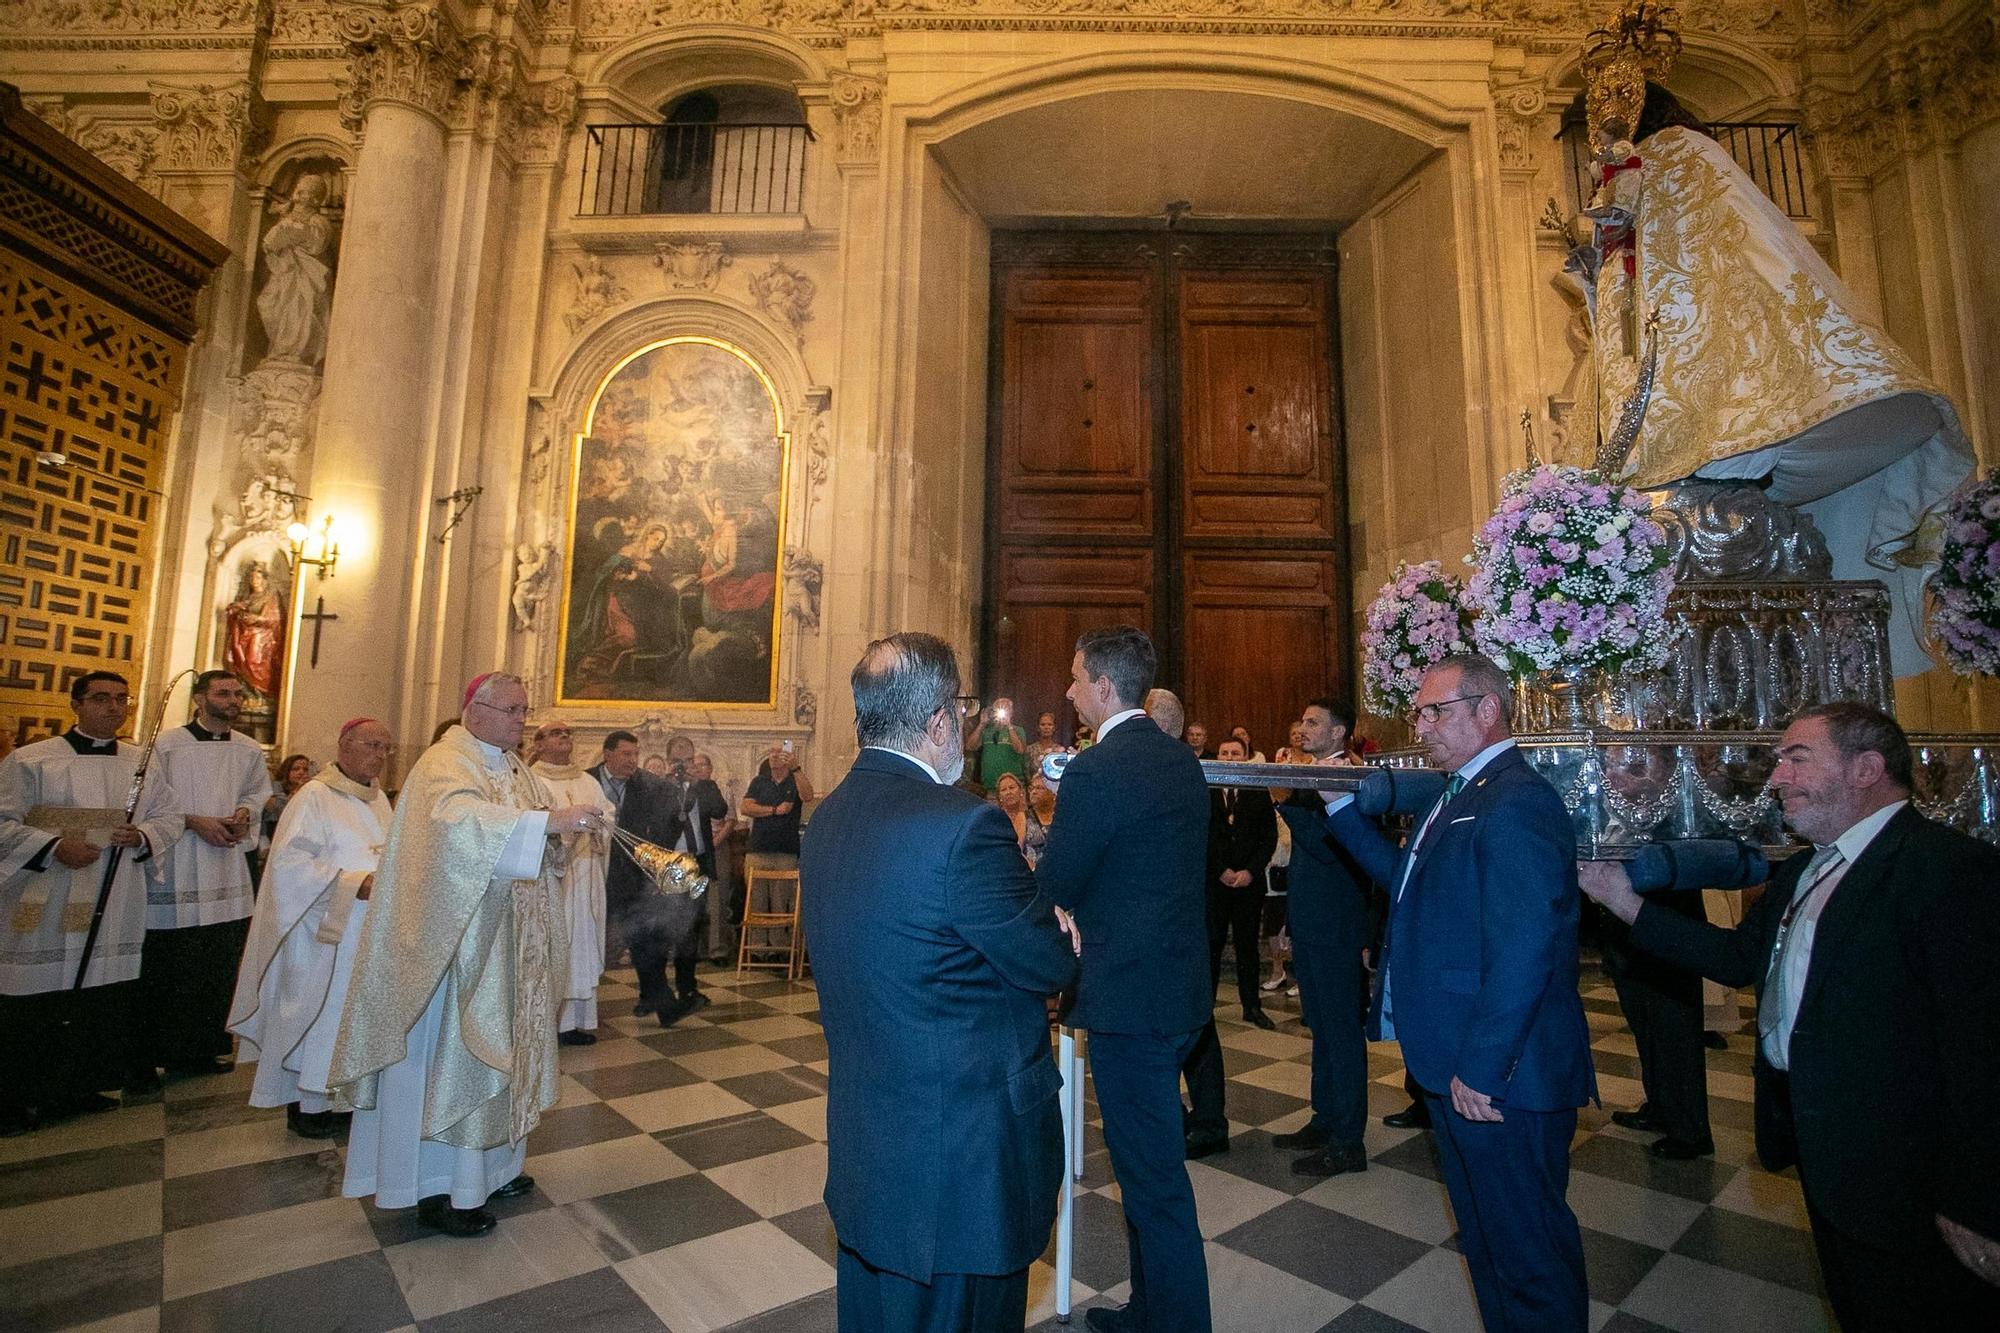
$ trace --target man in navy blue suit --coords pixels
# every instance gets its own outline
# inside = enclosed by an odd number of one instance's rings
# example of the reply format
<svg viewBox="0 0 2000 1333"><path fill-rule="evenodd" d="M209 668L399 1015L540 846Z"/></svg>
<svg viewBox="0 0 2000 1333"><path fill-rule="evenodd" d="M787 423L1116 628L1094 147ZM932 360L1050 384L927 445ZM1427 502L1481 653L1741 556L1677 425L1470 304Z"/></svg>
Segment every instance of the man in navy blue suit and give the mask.
<svg viewBox="0 0 2000 1333"><path fill-rule="evenodd" d="M1075 979L1074 925L1039 892L1004 813L951 785L963 774L956 657L948 644L928 634L905 633L872 643L851 675L861 752L846 778L825 798L801 844L802 905L829 1052L827 1204L838 1237L837 1308L843 1333L1019 1330L1025 1323L1028 1267L1046 1245L1056 1212L1064 1153L1045 1003Z"/></svg>
<svg viewBox="0 0 2000 1333"><path fill-rule="evenodd" d="M1559 794L1521 757L1512 740L1510 682L1488 658L1470 654L1447 657L1427 672L1414 701L1415 733L1452 780L1401 851L1340 796L1329 801L1331 832L1390 893L1390 914L1378 961L1371 1022L1379 1039L1399 1039L1407 1066L1425 1094L1442 1169L1485 1326L1489 1330L1582 1333L1587 1324L1587 1292L1579 1226L1564 1197L1577 1108L1596 1094L1586 1024L1580 1003L1575 942L1580 904L1572 826Z"/></svg>
<svg viewBox="0 0 2000 1333"><path fill-rule="evenodd" d="M1131 1300L1123 1309L1093 1308L1086 1313L1091 1328L1101 1330L1209 1330L1212 1325L1205 1259L1186 1162L1179 1084L1181 1070L1212 1012L1213 989L1208 964L1205 893L1209 794L1194 751L1150 722L1139 706L1155 678L1156 656L1149 638L1137 628L1124 626L1087 632L1078 640L1067 697L1098 738L1066 767L1037 877L1055 903L1073 912L1082 936L1083 965L1070 1022L1089 1032L1089 1056L1113 1170L1120 1186L1130 1257Z"/></svg>

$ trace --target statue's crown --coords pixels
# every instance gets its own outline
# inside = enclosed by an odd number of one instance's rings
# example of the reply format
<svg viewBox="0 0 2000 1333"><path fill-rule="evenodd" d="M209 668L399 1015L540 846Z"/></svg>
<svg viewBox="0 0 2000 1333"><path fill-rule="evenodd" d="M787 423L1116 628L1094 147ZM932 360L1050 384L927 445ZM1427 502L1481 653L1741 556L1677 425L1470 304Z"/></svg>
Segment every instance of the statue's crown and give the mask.
<svg viewBox="0 0 2000 1333"><path fill-rule="evenodd" d="M1585 72L1587 113L1594 141L1632 138L1644 103L1646 83L1663 81L1682 51L1678 11L1669 5L1630 0L1609 25L1592 30L1585 39L1582 63Z"/></svg>

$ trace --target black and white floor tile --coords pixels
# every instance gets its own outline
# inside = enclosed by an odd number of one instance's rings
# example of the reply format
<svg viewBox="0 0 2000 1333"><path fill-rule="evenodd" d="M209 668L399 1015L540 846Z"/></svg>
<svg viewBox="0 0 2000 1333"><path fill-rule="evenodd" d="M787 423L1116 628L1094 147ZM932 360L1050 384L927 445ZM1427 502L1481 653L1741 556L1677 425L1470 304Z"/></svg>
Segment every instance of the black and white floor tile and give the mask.
<svg viewBox="0 0 2000 1333"><path fill-rule="evenodd" d="M823 1203L826 1051L811 985L705 975L713 1006L669 1031L631 1016L630 973L601 990L601 1042L562 1051L564 1098L530 1139L531 1195L492 1206L502 1220L493 1236L467 1242L426 1234L411 1217L340 1197L341 1147L291 1136L281 1114L244 1105L250 1070L169 1084L162 1097L0 1142L0 1328L26 1330L422 1330L433 1333L552 1328L792 1333L833 1328L834 1239ZM1221 1007L1234 1135L1229 1153L1190 1164L1209 1261L1217 1330L1478 1333L1478 1319L1426 1134L1370 1127L1368 1171L1321 1182L1295 1176L1271 1139L1305 1122L1310 1050L1293 1002L1279 1001L1275 1033L1236 1023L1234 1003ZM1753 1165L1749 1038L1708 1055L1717 1155L1688 1164L1656 1160L1606 1112L1640 1102L1635 1049L1609 988L1595 977L1584 984L1606 1110L1585 1109L1574 1148L1570 1197L1585 1230L1594 1333L1802 1333L1829 1328L1798 1185ZM1128 1291L1123 1226L1093 1103L1076 1225L1075 1306L1121 1301ZM1402 1108L1401 1065L1393 1044L1370 1050L1371 1106L1377 1116ZM1054 1329L1053 1246L1032 1274L1030 1325Z"/></svg>

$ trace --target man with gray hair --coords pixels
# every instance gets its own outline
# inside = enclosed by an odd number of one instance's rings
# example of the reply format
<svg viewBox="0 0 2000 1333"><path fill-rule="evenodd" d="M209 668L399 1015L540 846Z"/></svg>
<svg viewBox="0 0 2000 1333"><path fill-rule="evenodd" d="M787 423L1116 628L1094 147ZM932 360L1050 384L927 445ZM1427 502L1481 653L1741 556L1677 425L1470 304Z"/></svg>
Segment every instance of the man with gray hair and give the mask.
<svg viewBox="0 0 2000 1333"><path fill-rule="evenodd" d="M1019 1330L1025 1322L1028 1268L1045 1247L1055 1213L1064 1153L1044 1001L1074 981L1079 948L1072 923L1037 890L1005 814L952 785L962 772L956 657L948 643L927 634L902 633L871 643L851 675L861 752L849 773L824 800L802 842L803 909L829 1056L826 1201L839 1240L837 1307L841 1330Z"/></svg>

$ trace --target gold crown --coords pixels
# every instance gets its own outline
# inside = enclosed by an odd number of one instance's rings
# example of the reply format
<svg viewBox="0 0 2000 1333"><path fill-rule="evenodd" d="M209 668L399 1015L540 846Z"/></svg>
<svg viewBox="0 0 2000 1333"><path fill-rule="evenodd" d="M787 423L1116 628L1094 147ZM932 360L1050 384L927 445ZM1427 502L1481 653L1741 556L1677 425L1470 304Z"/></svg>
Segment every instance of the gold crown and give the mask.
<svg viewBox="0 0 2000 1333"><path fill-rule="evenodd" d="M1643 108L1646 84L1663 80L1678 58L1682 48L1677 10L1669 5L1631 0L1610 25L1591 31L1586 38L1582 60L1586 81L1586 113L1593 141L1601 143L1633 137Z"/></svg>

